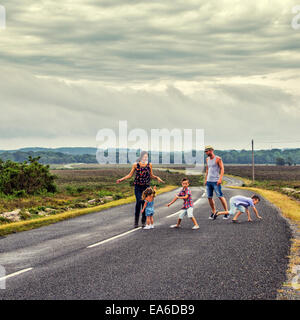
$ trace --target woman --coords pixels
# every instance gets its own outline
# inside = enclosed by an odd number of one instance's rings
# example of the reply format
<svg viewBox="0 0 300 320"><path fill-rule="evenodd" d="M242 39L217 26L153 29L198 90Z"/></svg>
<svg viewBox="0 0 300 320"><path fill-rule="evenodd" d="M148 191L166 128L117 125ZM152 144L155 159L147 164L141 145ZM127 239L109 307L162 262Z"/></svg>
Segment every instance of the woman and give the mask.
<svg viewBox="0 0 300 320"><path fill-rule="evenodd" d="M117 180L117 184L125 180L130 179L136 171L135 181L134 179L135 191L136 202L135 211L135 222L134 227L137 228L138 226L141 207L143 207L144 203L142 199L142 195L144 191L150 186L150 180L155 178L158 182L165 183L162 179L154 175L152 169L152 164L148 162L148 152L142 151L140 157L137 162L133 164L132 168L129 174L122 178ZM142 227L146 226L145 225L146 219L145 212L144 211L142 214Z"/></svg>

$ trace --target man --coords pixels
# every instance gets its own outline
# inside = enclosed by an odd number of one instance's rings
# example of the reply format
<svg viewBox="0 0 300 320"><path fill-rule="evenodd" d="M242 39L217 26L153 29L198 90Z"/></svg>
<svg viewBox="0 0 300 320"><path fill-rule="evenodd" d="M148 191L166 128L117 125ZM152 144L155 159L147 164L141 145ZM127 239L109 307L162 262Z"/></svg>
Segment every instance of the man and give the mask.
<svg viewBox="0 0 300 320"><path fill-rule="evenodd" d="M224 171L224 166L221 158L214 154L214 150L212 146L205 146L205 152L207 156L206 162L207 164L206 169L205 182L207 193L208 200L212 211L209 219L213 219L216 212L216 208L215 203L213 199L213 193L215 192L217 197L219 198L225 211L228 211L227 203L225 197L223 196L221 184L223 179ZM228 213L222 218L224 219L228 219Z"/></svg>

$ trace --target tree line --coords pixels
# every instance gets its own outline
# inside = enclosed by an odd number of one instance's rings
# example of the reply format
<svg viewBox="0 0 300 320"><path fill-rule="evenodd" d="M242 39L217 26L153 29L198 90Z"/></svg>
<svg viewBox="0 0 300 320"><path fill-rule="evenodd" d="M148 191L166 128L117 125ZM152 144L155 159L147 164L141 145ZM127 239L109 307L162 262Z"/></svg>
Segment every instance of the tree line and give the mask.
<svg viewBox="0 0 300 320"><path fill-rule="evenodd" d="M95 154L74 154L50 151L15 151L13 152L4 152L0 153L0 158L3 162L9 160L20 163L26 161L30 157L34 158L39 157L41 164L56 164L79 163L84 163L89 164L97 163L96 156ZM266 164L289 165L300 164L300 148L295 149L285 149L259 150L255 151L255 164ZM252 153L248 150L216 150L215 153L223 159L224 163L231 164L250 164L252 160ZM170 164L174 164L174 151L168 154L170 160ZM182 155L183 163L185 163L183 153ZM162 153L160 153L160 161L162 158ZM150 158L151 161L151 152L149 152ZM119 159L117 150L117 160ZM137 149L137 156L139 152Z"/></svg>

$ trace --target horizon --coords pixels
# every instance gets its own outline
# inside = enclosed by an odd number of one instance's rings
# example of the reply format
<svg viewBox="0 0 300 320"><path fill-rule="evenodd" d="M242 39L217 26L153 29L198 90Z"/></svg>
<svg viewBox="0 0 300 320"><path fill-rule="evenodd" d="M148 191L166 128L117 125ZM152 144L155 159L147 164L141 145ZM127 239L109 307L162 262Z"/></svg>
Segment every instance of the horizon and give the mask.
<svg viewBox="0 0 300 320"><path fill-rule="evenodd" d="M30 146L32 147L23 147L15 149L0 149L0 151L9 152L14 151L18 151L24 149L45 149L49 150L64 149L90 149L88 148L94 149L98 149L97 147L85 146L74 146L48 147L39 147L41 146L34 147ZM278 149L279 150L293 150L300 149L300 147L296 147L290 148L291 147L286 147L280 148L274 147L271 149L272 148L264 149L254 149L254 152L259 151L269 151ZM192 150L193 151L204 151L200 149L177 150L173 150L167 151L161 150L153 150L149 149L145 151L152 152L188 152ZM233 149L235 148L227 149L222 149L216 148L213 150L218 151L250 151L253 149ZM99 148L99 150L115 149L119 150L120 149L127 149L125 148ZM145 149L136 148L138 149L130 149L133 150L139 150L143 151ZM131 148L126 148L129 149Z"/></svg>

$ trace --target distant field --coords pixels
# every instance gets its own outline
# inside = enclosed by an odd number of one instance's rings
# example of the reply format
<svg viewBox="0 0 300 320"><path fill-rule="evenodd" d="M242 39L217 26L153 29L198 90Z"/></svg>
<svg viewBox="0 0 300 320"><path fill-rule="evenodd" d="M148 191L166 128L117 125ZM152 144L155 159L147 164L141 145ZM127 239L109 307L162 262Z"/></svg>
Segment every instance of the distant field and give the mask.
<svg viewBox="0 0 300 320"><path fill-rule="evenodd" d="M255 166L255 178L258 180L284 180L289 181L291 180L296 181L300 181L300 166L275 166L267 165L263 166ZM226 173L252 179L252 166L245 166L225 165Z"/></svg>
<svg viewBox="0 0 300 320"><path fill-rule="evenodd" d="M271 190L279 191L292 197L295 199L300 200L300 166L274 166L266 165L264 166L255 166L255 182L247 184L247 186L264 188ZM252 180L252 166L231 166L225 165L225 170L227 174L243 177Z"/></svg>
<svg viewBox="0 0 300 320"><path fill-rule="evenodd" d="M51 164L49 168L53 170L70 169L120 169L125 168L129 169L133 165L129 164L96 164L75 163L72 163L68 164ZM183 169L191 167L190 168L195 167L192 165L184 165L180 164L176 165L172 164L173 165L167 164L153 164L153 168L163 168L168 169L166 168L175 169Z"/></svg>
<svg viewBox="0 0 300 320"><path fill-rule="evenodd" d="M132 190L131 186L133 183L133 178L128 182L124 182L118 185L116 184L116 180L128 174L130 170L130 167L114 167L116 168L108 167L104 167L96 169L83 169L53 170L50 171L58 177L56 181L60 189L62 189L69 185L84 186L92 186L100 188L104 187L107 188L120 189L124 188ZM180 185L181 178L185 177L185 172L183 167L179 167L176 169L172 168L168 169L167 168L161 169L154 169L154 174L161 177L167 184L172 185ZM203 178L198 176L189 176L190 181L192 185L199 185L199 183L203 183ZM153 184L158 184L156 180L152 181Z"/></svg>

